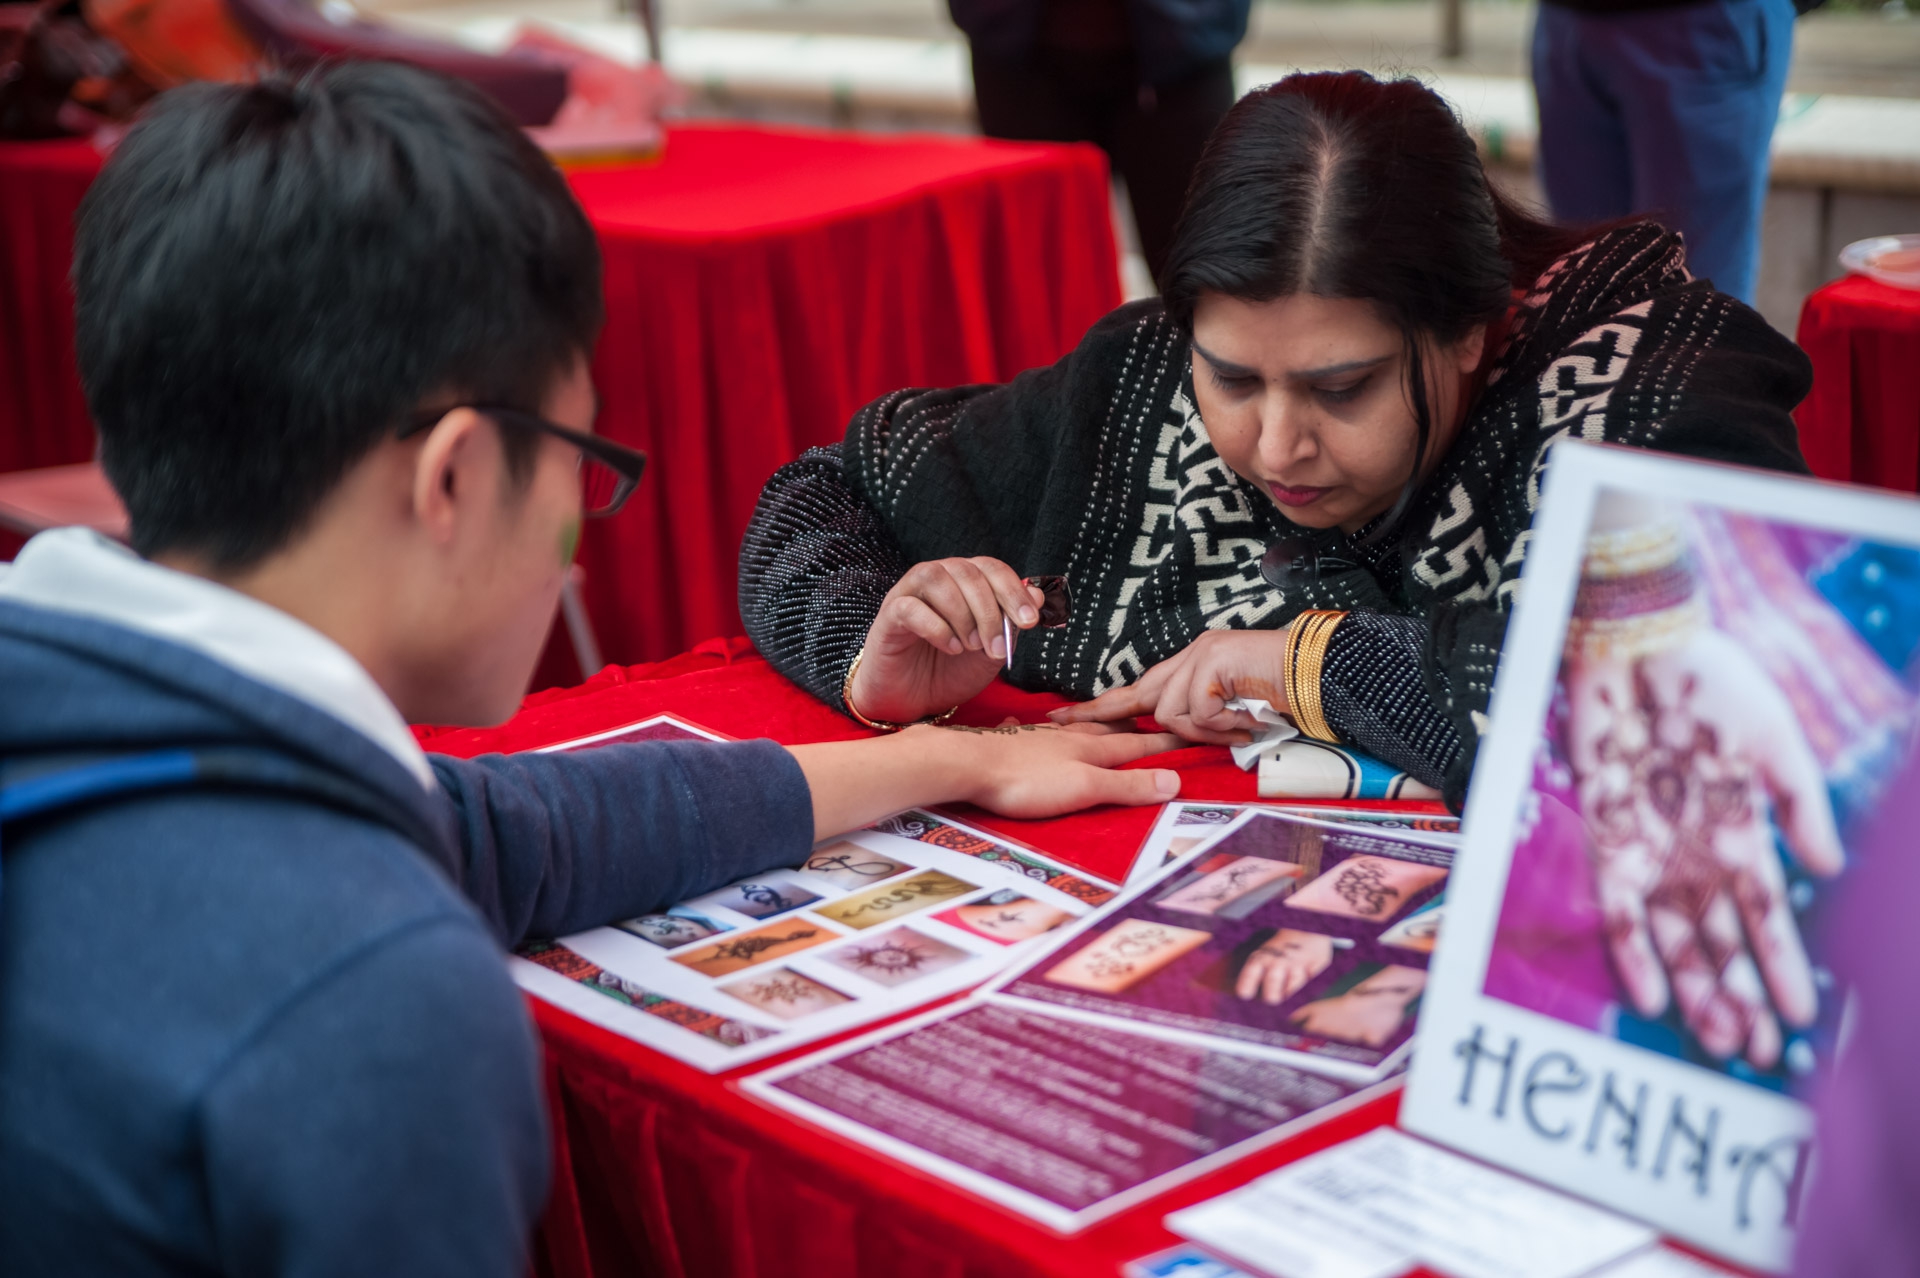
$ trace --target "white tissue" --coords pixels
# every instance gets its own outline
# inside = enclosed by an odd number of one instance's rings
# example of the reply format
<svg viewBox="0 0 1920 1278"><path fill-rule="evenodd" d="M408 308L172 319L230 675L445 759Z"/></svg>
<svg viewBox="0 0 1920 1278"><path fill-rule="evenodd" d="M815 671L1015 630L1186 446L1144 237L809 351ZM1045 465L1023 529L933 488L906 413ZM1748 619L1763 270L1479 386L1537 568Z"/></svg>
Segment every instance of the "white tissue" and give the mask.
<svg viewBox="0 0 1920 1278"><path fill-rule="evenodd" d="M1256 768L1261 755L1274 746L1299 736L1298 730L1289 719L1274 709L1267 700L1237 697L1224 702L1226 709L1251 714L1261 726L1248 744L1230 747L1237 767L1249 771Z"/></svg>

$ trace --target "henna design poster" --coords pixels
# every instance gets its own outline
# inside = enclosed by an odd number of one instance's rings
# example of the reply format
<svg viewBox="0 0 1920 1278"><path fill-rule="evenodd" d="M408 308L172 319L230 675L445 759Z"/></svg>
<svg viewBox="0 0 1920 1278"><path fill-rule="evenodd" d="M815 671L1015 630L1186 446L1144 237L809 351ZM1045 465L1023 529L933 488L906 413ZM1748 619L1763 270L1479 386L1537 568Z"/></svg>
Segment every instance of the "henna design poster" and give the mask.
<svg viewBox="0 0 1920 1278"><path fill-rule="evenodd" d="M994 981L989 996L1064 1016L1219 1050L1247 1053L1364 1085L1391 1073L1409 1050L1452 852L1428 836L1308 820L1253 807L1157 875L1064 933L1057 943Z"/></svg>
<svg viewBox="0 0 1920 1278"><path fill-rule="evenodd" d="M929 813L909 811L866 830L824 842L798 867L757 875L656 913L523 948L511 966L522 988L582 1017L709 1072L728 1069L940 999L981 982L1113 896L1113 887L999 838ZM720 738L684 720L660 716L553 748L589 748L617 741Z"/></svg>
<svg viewBox="0 0 1920 1278"><path fill-rule="evenodd" d="M1846 998L1822 954L1822 915L1861 857L1853 836L1876 810L1913 741L1920 638L1920 505L1909 498L1626 450L1556 445L1468 802L1465 846L1446 901L1446 943L1438 947L1402 1123L1411 1130L1610 1206L1751 1267L1784 1268L1812 1151L1807 1089L1835 1051Z"/></svg>

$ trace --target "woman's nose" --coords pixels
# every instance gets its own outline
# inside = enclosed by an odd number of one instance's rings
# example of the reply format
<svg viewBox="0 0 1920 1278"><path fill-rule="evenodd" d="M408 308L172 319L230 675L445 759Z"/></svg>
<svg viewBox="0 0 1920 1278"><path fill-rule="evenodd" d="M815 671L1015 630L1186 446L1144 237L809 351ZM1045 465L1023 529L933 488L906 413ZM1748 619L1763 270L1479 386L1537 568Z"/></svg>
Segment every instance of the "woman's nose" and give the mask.
<svg viewBox="0 0 1920 1278"><path fill-rule="evenodd" d="M1317 451L1316 438L1307 414L1289 395L1271 394L1262 406L1259 454L1263 467L1275 475L1312 457Z"/></svg>

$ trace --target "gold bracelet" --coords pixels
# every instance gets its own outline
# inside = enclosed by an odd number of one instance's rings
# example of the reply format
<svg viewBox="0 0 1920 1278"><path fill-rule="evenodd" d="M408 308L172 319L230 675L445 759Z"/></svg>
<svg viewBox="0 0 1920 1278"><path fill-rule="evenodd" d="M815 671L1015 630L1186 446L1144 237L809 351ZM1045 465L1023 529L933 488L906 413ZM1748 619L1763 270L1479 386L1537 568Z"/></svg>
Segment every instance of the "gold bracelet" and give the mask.
<svg viewBox="0 0 1920 1278"><path fill-rule="evenodd" d="M864 655L864 644L849 666L844 678L841 691L843 707L851 717L864 726L877 731L896 732L912 726L924 724L940 724L952 719L960 707L958 704L941 714L927 717L908 723L899 723L869 719L856 708L851 698L851 692L855 677Z"/></svg>
<svg viewBox="0 0 1920 1278"><path fill-rule="evenodd" d="M1306 736L1335 743L1339 738L1325 720L1321 696L1321 671L1332 634L1347 614L1343 611L1315 610L1303 614L1293 622L1283 666L1289 703L1296 724Z"/></svg>

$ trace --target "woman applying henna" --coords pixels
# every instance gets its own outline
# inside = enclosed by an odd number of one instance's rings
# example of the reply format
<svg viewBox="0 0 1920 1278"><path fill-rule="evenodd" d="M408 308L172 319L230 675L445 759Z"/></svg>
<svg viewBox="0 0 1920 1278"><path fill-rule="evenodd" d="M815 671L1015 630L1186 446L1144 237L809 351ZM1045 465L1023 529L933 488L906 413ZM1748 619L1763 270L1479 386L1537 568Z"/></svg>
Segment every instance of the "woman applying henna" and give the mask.
<svg viewBox="0 0 1920 1278"><path fill-rule="evenodd" d="M1290 713L1309 736L1349 742L1463 798L1553 441L1569 436L1784 470L1804 470L1789 413L1810 382L1806 358L1749 309L1689 276L1680 239L1647 222L1584 233L1536 221L1492 191L1471 141L1444 103L1422 85L1353 73L1297 75L1242 99L1217 131L1195 176L1158 299L1126 306L1099 322L1069 357L998 387L895 391L860 411L839 448L812 451L771 480L742 547L741 604L749 635L778 667L823 699L874 725L936 717L984 688L1004 663L1003 618L1019 629L1010 680L1081 699L1060 721L1111 721L1147 714L1191 742L1238 741L1254 724L1226 701L1257 696ZM1037 629L1039 597L1020 578L1064 573L1075 596L1066 626Z"/></svg>

